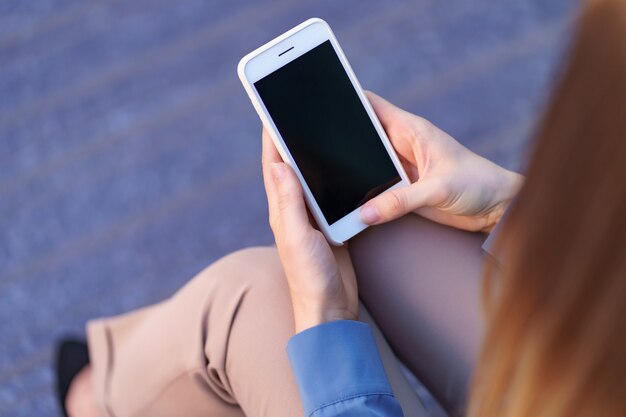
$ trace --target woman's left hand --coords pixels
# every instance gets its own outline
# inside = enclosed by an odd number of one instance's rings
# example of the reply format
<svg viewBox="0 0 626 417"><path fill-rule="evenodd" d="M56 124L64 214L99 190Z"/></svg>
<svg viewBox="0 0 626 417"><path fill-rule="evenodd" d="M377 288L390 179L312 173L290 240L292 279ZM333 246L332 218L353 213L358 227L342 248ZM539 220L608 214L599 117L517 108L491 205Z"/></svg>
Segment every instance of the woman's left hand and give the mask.
<svg viewBox="0 0 626 417"><path fill-rule="evenodd" d="M262 135L263 147L263 173L269 208L269 219L289 287L292 300L296 331L299 332L322 323L335 320L356 320L358 315L358 296L356 280L349 253L345 247L330 247L323 234L311 225L306 207L302 188L293 169L283 162L265 128Z"/></svg>

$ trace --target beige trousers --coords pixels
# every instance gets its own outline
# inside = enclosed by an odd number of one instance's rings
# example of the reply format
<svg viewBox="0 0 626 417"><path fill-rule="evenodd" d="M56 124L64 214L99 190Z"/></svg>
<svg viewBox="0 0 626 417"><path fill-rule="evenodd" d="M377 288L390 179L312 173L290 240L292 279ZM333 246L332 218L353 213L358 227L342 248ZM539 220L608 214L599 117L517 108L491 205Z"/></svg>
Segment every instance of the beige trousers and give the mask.
<svg viewBox="0 0 626 417"><path fill-rule="evenodd" d="M88 341L94 374L94 389L104 414L113 417L152 416L296 417L303 415L295 383L284 348L294 331L290 298L276 249L268 247L245 249L222 258L200 273L170 298L158 304L115 317L88 322ZM481 325L478 300L482 257L480 250L483 237L439 226L412 215L394 222L368 230L349 243L363 301L373 316L362 307L360 318L373 326L387 375L406 416L424 416L429 415L401 372L395 354L423 381L451 414L461 415L469 377L481 337Z"/></svg>

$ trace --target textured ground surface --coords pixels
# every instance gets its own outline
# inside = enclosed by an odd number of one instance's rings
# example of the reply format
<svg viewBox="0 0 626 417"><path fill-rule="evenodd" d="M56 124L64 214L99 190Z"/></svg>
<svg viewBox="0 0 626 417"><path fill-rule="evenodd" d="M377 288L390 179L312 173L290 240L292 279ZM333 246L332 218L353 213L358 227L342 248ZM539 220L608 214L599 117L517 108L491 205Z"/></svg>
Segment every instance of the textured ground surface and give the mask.
<svg viewBox="0 0 626 417"><path fill-rule="evenodd" d="M56 416L50 364L52 342L61 334L81 331L85 319L122 312L166 297L209 262L239 247L270 242L259 167L260 124L235 75L237 60L252 49L310 16L325 17L333 27L363 85L413 111L429 117L472 149L509 167L521 167L532 126L545 98L568 36L575 5L569 0L457 0L384 1L344 0L238 2L223 0L105 0L101 1L57 0L20 1L0 0L0 416Z"/></svg>

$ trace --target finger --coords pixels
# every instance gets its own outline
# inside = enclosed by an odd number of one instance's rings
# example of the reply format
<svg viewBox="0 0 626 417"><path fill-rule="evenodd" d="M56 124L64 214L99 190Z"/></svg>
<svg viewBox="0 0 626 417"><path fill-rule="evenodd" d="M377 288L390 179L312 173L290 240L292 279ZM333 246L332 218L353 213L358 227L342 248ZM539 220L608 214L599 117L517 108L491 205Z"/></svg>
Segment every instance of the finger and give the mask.
<svg viewBox="0 0 626 417"><path fill-rule="evenodd" d="M276 194L277 196L276 185L272 179L271 166L272 163L283 162L265 127L262 132L262 162L263 178L268 202L269 220L271 225L275 224L276 217L278 214Z"/></svg>
<svg viewBox="0 0 626 417"><path fill-rule="evenodd" d="M438 223L454 227L458 229L477 232L480 231L485 231L488 224L487 220L482 216L474 216L460 215L449 213L435 207L422 207L415 212L421 216Z"/></svg>
<svg viewBox="0 0 626 417"><path fill-rule="evenodd" d="M384 223L393 220L422 207L429 206L433 206L441 203L442 189L437 181L430 180L428 181L419 181L409 186L404 187L388 191L383 193L366 203L361 209L360 213L362 221L370 225Z"/></svg>
<svg viewBox="0 0 626 417"><path fill-rule="evenodd" d="M400 161L400 162L408 176L411 182L412 183L416 182L419 178L419 171L414 162L410 160L401 154L399 152L397 155Z"/></svg>
<svg viewBox="0 0 626 417"><path fill-rule="evenodd" d="M271 198L275 201L271 209L276 210L274 214L277 220L274 231L281 236L276 236L277 240L291 238L297 241L302 234L307 232L311 226L309 221L302 188L292 168L286 164L281 162L273 162L271 165L271 178L274 185L275 194Z"/></svg>
<svg viewBox="0 0 626 417"><path fill-rule="evenodd" d="M419 119L419 117L411 114L396 106L379 96L367 90L365 93L392 144L397 153L402 156L413 165L417 163L412 145L413 131L413 125L414 121Z"/></svg>
<svg viewBox="0 0 626 417"><path fill-rule="evenodd" d="M319 226L318 226L317 222L311 212L308 206L307 207L307 216L309 223L313 229L319 230Z"/></svg>
<svg viewBox="0 0 626 417"><path fill-rule="evenodd" d="M269 134L267 130L263 127L262 134L262 162L266 163L277 162L282 162L282 159Z"/></svg>
<svg viewBox="0 0 626 417"><path fill-rule="evenodd" d="M376 114L386 130L388 128L398 121L398 116L404 117L408 113L402 109L394 105L385 99L370 91L365 91L365 93Z"/></svg>

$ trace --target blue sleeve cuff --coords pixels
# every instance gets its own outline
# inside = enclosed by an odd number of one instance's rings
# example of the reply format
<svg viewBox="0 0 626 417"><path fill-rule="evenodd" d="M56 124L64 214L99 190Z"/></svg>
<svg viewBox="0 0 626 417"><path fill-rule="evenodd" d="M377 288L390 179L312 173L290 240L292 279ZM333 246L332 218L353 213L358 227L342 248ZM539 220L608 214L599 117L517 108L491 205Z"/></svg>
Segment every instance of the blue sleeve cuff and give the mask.
<svg viewBox="0 0 626 417"><path fill-rule="evenodd" d="M306 416L311 416L315 411L341 401L371 395L393 396L371 328L365 323L345 320L326 323L306 330L292 337L287 345L287 352L297 383Z"/></svg>

